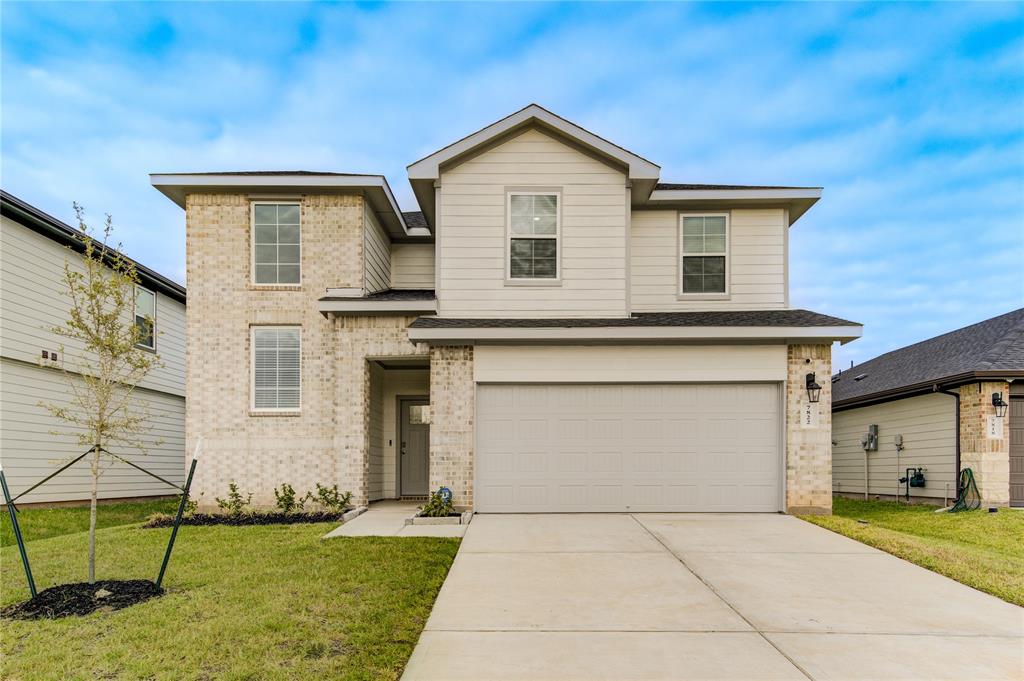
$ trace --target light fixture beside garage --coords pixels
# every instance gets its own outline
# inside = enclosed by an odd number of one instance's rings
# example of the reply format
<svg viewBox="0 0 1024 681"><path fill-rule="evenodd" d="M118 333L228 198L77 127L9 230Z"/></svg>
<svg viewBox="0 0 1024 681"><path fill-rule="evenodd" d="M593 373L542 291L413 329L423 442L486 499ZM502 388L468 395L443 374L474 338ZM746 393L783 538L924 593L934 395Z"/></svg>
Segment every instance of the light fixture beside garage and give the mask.
<svg viewBox="0 0 1024 681"><path fill-rule="evenodd" d="M815 373L811 372L811 373L806 374L806 387L808 398L810 403L818 403L820 399L821 389L822 389L820 385L816 383L815 377Z"/></svg>
<svg viewBox="0 0 1024 681"><path fill-rule="evenodd" d="M1001 418L1005 416L1009 404L1003 400L1001 393L997 392L992 394L992 404L995 408L996 412L996 417Z"/></svg>

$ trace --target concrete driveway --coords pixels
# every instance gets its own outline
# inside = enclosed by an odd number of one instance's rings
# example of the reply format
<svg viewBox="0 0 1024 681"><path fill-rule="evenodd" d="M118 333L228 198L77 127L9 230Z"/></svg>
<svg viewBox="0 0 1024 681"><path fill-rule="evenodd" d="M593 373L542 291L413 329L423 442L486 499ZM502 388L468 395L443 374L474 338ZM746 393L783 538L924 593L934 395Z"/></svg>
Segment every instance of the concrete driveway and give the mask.
<svg viewBox="0 0 1024 681"><path fill-rule="evenodd" d="M1007 680L1024 678L1024 610L884 553L786 515L588 514L584 515L479 515L474 518L404 675L405 681L569 680L809 679L894 681L904 679Z"/></svg>

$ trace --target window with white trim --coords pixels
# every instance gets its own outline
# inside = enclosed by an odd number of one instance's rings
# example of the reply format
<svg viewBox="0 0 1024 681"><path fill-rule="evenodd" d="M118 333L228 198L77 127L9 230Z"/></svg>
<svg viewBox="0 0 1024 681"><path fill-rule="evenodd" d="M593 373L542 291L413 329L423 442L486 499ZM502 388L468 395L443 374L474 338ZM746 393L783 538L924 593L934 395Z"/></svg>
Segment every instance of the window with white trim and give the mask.
<svg viewBox="0 0 1024 681"><path fill-rule="evenodd" d="M706 215L682 215L680 227L680 291L683 295L694 294L724 294L727 290L728 216L725 214L710 214Z"/></svg>
<svg viewBox="0 0 1024 681"><path fill-rule="evenodd" d="M252 327L252 408L256 411L296 411L300 408L301 396L301 351L300 327Z"/></svg>
<svg viewBox="0 0 1024 681"><path fill-rule="evenodd" d="M155 351L156 325L156 293L137 285L135 289L134 321L138 331L136 346Z"/></svg>
<svg viewBox="0 0 1024 681"><path fill-rule="evenodd" d="M558 242L560 229L559 206L559 195L554 193L509 192L508 219L508 279L559 279Z"/></svg>
<svg viewBox="0 0 1024 681"><path fill-rule="evenodd" d="M300 285L301 270L300 221L300 206L296 203L267 203L257 202L252 205L253 237L253 283L263 285Z"/></svg>

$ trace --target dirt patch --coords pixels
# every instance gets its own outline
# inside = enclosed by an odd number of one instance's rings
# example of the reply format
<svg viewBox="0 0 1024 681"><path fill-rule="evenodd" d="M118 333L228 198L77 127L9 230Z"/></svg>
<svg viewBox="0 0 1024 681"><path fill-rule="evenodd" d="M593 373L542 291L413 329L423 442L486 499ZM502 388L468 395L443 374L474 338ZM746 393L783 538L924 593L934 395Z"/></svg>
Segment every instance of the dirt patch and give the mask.
<svg viewBox="0 0 1024 681"><path fill-rule="evenodd" d="M76 583L59 585L46 589L30 600L4 608L0 613L3 618L18 619L53 619L70 616L83 616L99 610L118 610L164 594L164 590L149 580L101 580L92 584L86 583Z"/></svg>
<svg viewBox="0 0 1024 681"><path fill-rule="evenodd" d="M327 522L340 522L345 512L307 512L286 514L277 512L256 513L231 516L224 514L215 514L197 513L182 518L181 525L201 526L224 525L235 526L285 524L303 524ZM142 527L151 528L161 528L174 526L174 516L161 516L150 520Z"/></svg>

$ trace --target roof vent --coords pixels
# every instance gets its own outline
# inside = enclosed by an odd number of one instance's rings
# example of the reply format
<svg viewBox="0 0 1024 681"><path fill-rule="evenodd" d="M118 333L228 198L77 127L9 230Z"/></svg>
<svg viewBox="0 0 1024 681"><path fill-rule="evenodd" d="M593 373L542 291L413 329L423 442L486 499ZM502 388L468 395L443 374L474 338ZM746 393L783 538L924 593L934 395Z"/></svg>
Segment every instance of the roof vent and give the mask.
<svg viewBox="0 0 1024 681"><path fill-rule="evenodd" d="M855 382L856 381L860 381L864 379L869 375L865 373L863 373L854 377Z"/></svg>

